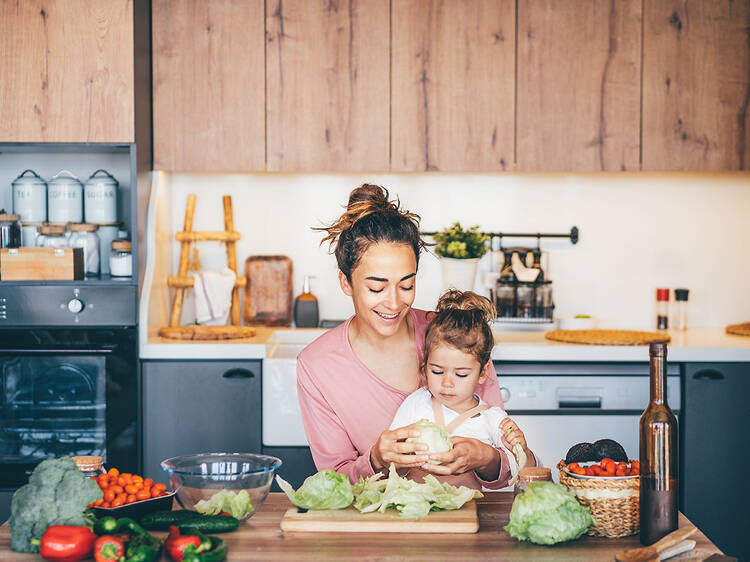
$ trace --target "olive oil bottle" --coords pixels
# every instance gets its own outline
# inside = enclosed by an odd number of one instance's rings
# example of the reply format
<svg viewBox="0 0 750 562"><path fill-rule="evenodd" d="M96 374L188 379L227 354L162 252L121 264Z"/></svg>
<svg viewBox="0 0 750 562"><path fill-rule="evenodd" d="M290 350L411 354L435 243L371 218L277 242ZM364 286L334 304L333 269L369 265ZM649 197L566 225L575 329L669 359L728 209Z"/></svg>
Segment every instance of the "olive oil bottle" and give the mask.
<svg viewBox="0 0 750 562"><path fill-rule="evenodd" d="M678 479L677 470L678 462L677 449L678 431L676 417L667 404L667 378L666 374L667 346L663 343L652 343L649 348L650 360L650 401L640 420L640 540L642 545L650 545L678 527Z"/></svg>
<svg viewBox="0 0 750 562"><path fill-rule="evenodd" d="M311 293L310 286L310 278L313 276L304 276L302 293L295 298L293 314L296 328L317 328L319 320L318 299Z"/></svg>

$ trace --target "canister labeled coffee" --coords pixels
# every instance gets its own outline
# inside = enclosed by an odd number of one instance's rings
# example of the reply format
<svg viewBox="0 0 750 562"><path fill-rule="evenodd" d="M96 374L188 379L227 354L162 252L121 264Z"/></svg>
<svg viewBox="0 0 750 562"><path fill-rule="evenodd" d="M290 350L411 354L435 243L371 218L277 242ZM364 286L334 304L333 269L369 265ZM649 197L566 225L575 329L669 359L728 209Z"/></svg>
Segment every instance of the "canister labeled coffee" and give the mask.
<svg viewBox="0 0 750 562"><path fill-rule="evenodd" d="M67 170L62 170L49 181L48 188L48 221L51 223L81 223L83 219L83 186L76 176Z"/></svg>

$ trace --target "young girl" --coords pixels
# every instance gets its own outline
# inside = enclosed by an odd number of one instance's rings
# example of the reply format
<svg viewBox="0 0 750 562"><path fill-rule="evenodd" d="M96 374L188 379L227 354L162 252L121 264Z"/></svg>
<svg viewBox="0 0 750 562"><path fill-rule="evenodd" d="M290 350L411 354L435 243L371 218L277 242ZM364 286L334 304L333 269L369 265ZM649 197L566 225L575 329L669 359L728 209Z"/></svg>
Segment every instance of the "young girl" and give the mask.
<svg viewBox="0 0 750 562"><path fill-rule="evenodd" d="M477 439L491 446L504 448L511 463L511 472L515 475L519 468L512 451L515 445L520 446L526 455L526 466L535 466L535 459L528 447L523 433L514 421L510 419L502 408L489 406L475 393L477 386L485 382L487 375L486 368L494 342L489 322L495 317L494 307L489 300L472 292L463 292L452 289L442 295L426 331L424 353L421 369L425 385L408 396L396 412L391 428L401 427L425 419L446 427L454 437L465 437ZM471 472L446 478L454 485L461 484L478 489L482 486ZM407 477L420 481L426 472L419 469L410 469Z"/></svg>

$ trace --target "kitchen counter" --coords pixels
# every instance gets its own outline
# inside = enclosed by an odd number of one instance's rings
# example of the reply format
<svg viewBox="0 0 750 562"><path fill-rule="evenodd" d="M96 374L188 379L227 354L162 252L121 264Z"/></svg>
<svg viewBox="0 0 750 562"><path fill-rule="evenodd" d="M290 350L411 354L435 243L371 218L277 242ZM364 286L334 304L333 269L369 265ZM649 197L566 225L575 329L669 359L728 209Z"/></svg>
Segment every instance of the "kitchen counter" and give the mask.
<svg viewBox="0 0 750 562"><path fill-rule="evenodd" d="M222 535L229 547L228 561L273 560L291 561L378 560L484 560L492 559L533 561L614 560L614 554L622 550L640 546L637 535L618 539L610 539L585 536L579 540L548 547L519 542L501 529L508 521L513 495L509 492L489 493L477 502L481 530L475 534L407 534L393 533L386 536L381 533L281 533L280 520L291 504L283 493L272 493L257 514L236 532ZM712 554L721 552L699 531L690 538L698 543L695 549L671 560L703 560ZM35 555L12 553L9 549L9 531L7 523L0 528L0 557L6 562L22 562L40 559ZM688 520L680 513L680 526L688 524Z"/></svg>
<svg viewBox="0 0 750 562"><path fill-rule="evenodd" d="M274 344L295 343L300 349L325 331L320 329L304 329L257 327L255 337L234 340L208 341L173 340L159 337L157 328L150 329L146 341L140 342L140 358L145 359L262 359L272 355ZM492 358L496 361L578 361L601 362L648 362L648 346L606 346L569 344L547 340L542 332L530 332L496 331ZM750 337L727 335L722 328L695 328L684 331L670 331L669 353L668 358L670 362L750 362Z"/></svg>

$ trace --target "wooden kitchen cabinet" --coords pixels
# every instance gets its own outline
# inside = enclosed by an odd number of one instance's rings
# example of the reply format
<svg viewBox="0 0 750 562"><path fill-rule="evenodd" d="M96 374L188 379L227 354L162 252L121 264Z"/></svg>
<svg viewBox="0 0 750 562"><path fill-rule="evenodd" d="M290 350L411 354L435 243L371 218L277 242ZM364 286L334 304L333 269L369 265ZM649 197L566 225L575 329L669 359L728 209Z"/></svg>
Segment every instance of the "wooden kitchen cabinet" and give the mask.
<svg viewBox="0 0 750 562"><path fill-rule="evenodd" d="M134 142L134 73L133 0L24 0L0 2L0 138L0 142Z"/></svg>
<svg viewBox="0 0 750 562"><path fill-rule="evenodd" d="M184 171L263 171L265 166L265 122L264 29L264 0L247 0L240 2L232 0L152 0L153 105L154 169Z"/></svg>
<svg viewBox="0 0 750 562"><path fill-rule="evenodd" d="M162 460L178 455L213 452L261 452L261 376L262 364L261 360L236 361L143 361L142 366L142 393L143 475L167 483L168 477L159 465Z"/></svg>
<svg viewBox="0 0 750 562"><path fill-rule="evenodd" d="M389 3L379 0L266 0L267 171L337 171L388 170L389 163Z"/></svg>
<svg viewBox="0 0 750 562"><path fill-rule="evenodd" d="M519 171L612 171L639 170L641 23L641 0L613 0L609 2L560 2L553 0L518 0L516 162Z"/></svg>
<svg viewBox="0 0 750 562"><path fill-rule="evenodd" d="M750 170L750 118L748 107L750 96L750 45L748 41L748 23L750 19L750 1L719 0L687 2L683 0L646 0L644 6L643 103L643 170Z"/></svg>
<svg viewBox="0 0 750 562"><path fill-rule="evenodd" d="M515 0L473 0L469 2L444 2L436 0L400 0L392 4L392 139L391 171L493 171L512 170L514 161L515 33Z"/></svg>

